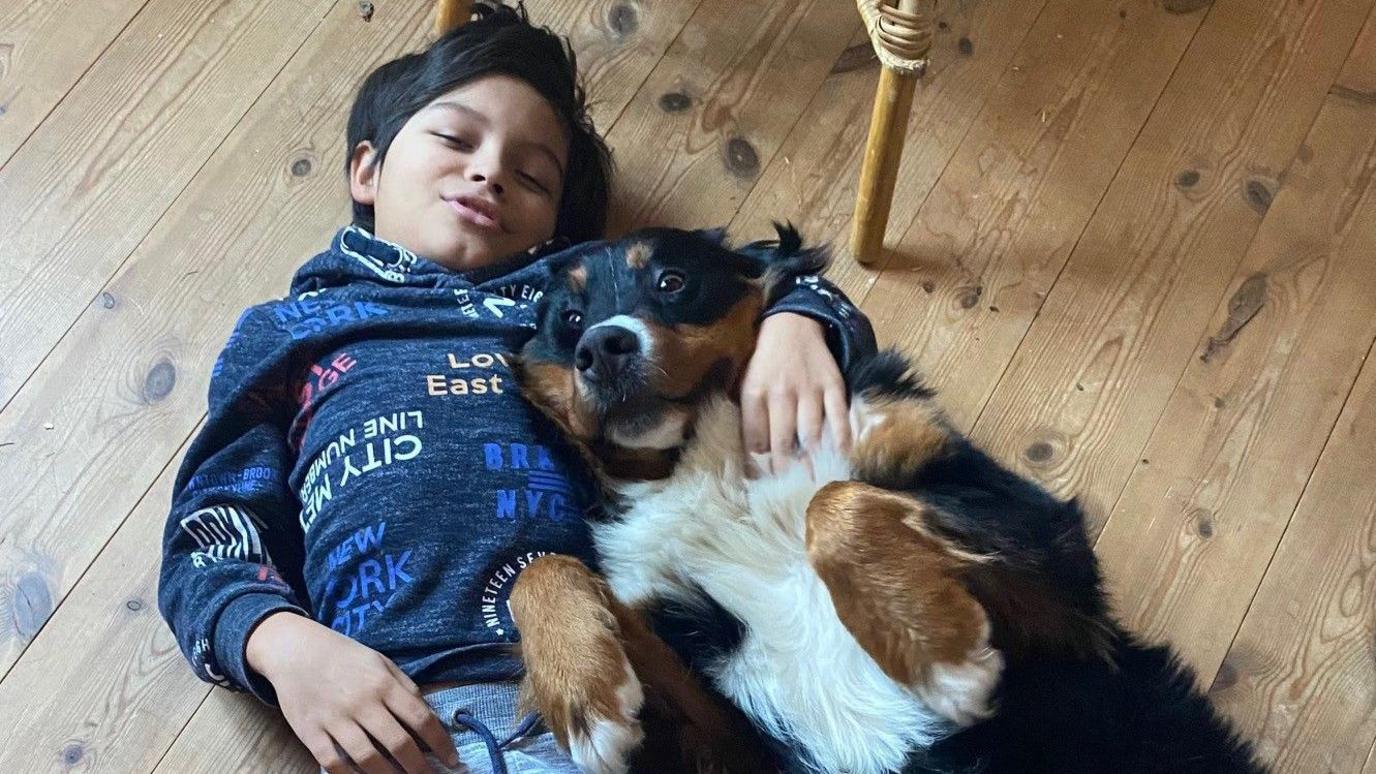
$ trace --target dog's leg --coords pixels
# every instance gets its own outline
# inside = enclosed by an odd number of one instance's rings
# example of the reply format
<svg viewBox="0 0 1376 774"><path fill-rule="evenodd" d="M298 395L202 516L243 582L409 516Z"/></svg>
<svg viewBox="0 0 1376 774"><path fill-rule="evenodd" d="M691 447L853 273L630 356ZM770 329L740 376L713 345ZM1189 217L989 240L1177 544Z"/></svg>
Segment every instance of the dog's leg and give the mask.
<svg viewBox="0 0 1376 774"><path fill-rule="evenodd" d="M522 704L539 712L545 722L583 771L614 774L628 771L630 757L644 739L638 715L644 700L643 690L624 649L617 620L609 607L611 596L604 581L574 558L552 555L537 559L519 575L510 597L512 615L522 637L521 654L527 673L522 685Z"/></svg>
<svg viewBox="0 0 1376 774"><path fill-rule="evenodd" d="M1003 657L989 645L989 622L985 611L959 580L960 567L982 559L960 550L956 545L927 529L923 504L905 496L859 482L833 482L819 491L808 506L806 544L812 564L828 589L840 620L891 678L911 688L932 709L960 724L969 724L991 713L990 698L1002 671Z"/></svg>

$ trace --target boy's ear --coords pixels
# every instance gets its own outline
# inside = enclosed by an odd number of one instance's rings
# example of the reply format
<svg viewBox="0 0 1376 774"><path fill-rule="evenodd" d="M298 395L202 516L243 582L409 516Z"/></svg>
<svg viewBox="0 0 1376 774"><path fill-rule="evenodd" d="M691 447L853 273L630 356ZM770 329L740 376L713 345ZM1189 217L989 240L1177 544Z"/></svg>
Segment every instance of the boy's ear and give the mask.
<svg viewBox="0 0 1376 774"><path fill-rule="evenodd" d="M357 203L371 206L375 204L379 168L376 162L376 151L371 142L364 141L357 144L351 153L349 180L351 198Z"/></svg>

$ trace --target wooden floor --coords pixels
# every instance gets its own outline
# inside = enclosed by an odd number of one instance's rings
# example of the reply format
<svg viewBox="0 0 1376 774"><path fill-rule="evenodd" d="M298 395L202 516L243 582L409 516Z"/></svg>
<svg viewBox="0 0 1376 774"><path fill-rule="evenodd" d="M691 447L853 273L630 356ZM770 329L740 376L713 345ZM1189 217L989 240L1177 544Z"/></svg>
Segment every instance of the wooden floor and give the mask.
<svg viewBox="0 0 1376 774"><path fill-rule="evenodd" d="M834 276L873 319L882 339L910 350L938 385L956 422L1000 457L1063 495L1083 497L1120 615L1143 633L1175 641L1213 698L1281 772L1376 772L1376 363L1367 362L1376 334L1376 24L1370 0L944 0L933 66L917 94L881 272L862 270L842 252ZM178 459L203 416L209 368L242 306L283 293L292 270L346 220L342 131L352 89L376 63L426 43L430 0L377 0L369 22L353 0L21 0L0 4L0 772L72 770L113 772L310 771L309 759L271 712L194 679L155 609L160 534ZM534 17L572 36L621 169L614 224L730 225L741 239L765 236L769 219L793 219L811 238L845 241L877 69L850 0L529 0Z"/></svg>

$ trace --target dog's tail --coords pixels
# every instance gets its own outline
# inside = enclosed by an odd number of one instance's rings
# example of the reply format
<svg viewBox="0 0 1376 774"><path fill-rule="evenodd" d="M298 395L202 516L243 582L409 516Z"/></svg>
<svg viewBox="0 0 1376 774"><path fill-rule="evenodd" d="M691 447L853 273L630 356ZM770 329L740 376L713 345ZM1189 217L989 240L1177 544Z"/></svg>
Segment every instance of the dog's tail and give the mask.
<svg viewBox="0 0 1376 774"><path fill-rule="evenodd" d="M1250 774L1266 770L1254 760L1252 749L1213 708L1194 684L1194 673L1166 647L1148 645L1121 631L1115 636L1113 664L1094 659L1057 663L1047 660L1033 660L1008 668L999 694L997 716L942 741L909 770L916 772L1045 773L1110 772L1117 774Z"/></svg>

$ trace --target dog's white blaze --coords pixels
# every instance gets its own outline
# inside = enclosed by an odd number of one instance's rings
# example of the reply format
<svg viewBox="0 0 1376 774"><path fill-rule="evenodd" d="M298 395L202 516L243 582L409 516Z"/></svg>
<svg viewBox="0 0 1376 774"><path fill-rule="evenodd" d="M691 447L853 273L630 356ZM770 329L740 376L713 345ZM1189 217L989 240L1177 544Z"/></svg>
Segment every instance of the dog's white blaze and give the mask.
<svg viewBox="0 0 1376 774"><path fill-rule="evenodd" d="M596 542L607 578L617 596L629 603L660 597L682 597L695 592L694 584L746 624L747 633L741 646L708 672L719 689L777 738L791 738L807 749L819 769L864 774L899 769L912 748L931 744L948 726L911 691L888 678L838 619L826 588L811 566L804 548L806 508L816 491L829 482L850 479L848 461L828 442L814 455L814 475L799 464L780 474L750 481L744 475L739 410L725 399L704 404L693 441L684 451L672 477L664 481L620 484L617 488L633 506L623 520L595 527Z"/></svg>
<svg viewBox="0 0 1376 774"><path fill-rule="evenodd" d="M623 659L625 679L617 689L620 718L593 717L588 735L575 734L570 737L570 755L581 771L599 774L623 774L629 770L629 757L643 739L643 732L636 718L644 701L643 688L627 660Z"/></svg>

